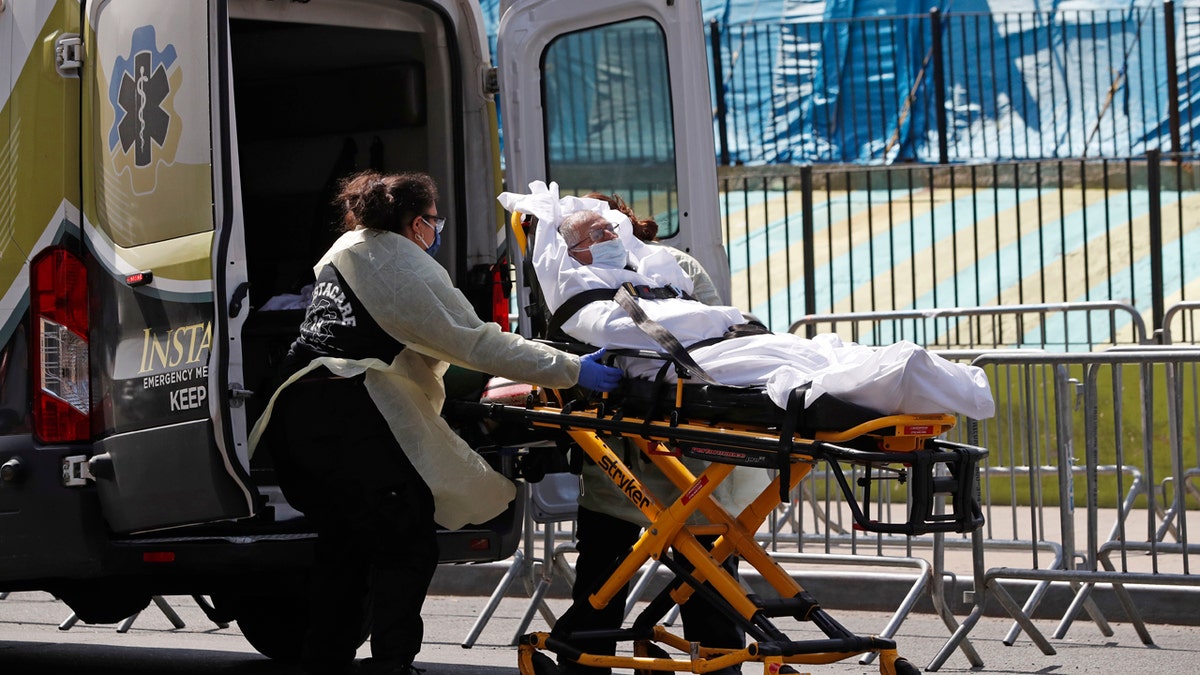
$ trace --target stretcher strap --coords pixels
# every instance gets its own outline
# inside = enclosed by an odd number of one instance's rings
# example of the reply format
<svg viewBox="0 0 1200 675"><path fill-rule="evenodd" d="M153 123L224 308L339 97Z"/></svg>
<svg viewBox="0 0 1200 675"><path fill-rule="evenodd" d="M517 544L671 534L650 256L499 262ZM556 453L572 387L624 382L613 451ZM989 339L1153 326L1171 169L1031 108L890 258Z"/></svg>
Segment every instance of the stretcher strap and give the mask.
<svg viewBox="0 0 1200 675"><path fill-rule="evenodd" d="M605 288L586 290L576 294L567 299L552 315L547 326L546 337L553 339L560 339L566 337L561 331L561 326L585 306L593 302L613 300L619 289ZM691 295L670 284L662 287L654 287L646 285L635 285L627 281L623 286L629 286L636 297L648 299L675 299L696 300Z"/></svg>
<svg viewBox="0 0 1200 675"><path fill-rule="evenodd" d="M803 400L809 387L803 386L794 389L790 392L785 417L780 429L780 448L784 451L777 454L777 470L779 474L779 499L781 503L786 503L790 500L791 484L791 462L792 440L798 424L798 419L803 413Z"/></svg>
<svg viewBox="0 0 1200 675"><path fill-rule="evenodd" d="M603 289L593 289L581 292L567 299L557 310L552 313L546 328L546 337L550 339L562 339L566 336L562 332L561 328L564 323L578 312L583 307L592 302L611 300L615 290L605 288Z"/></svg>
<svg viewBox="0 0 1200 675"><path fill-rule="evenodd" d="M715 386L726 386L712 378L695 361L675 336L660 324L652 319L640 308L635 297L636 289L628 281L620 287L613 298L621 308L625 310L639 328L657 342L675 361L686 369L694 378Z"/></svg>

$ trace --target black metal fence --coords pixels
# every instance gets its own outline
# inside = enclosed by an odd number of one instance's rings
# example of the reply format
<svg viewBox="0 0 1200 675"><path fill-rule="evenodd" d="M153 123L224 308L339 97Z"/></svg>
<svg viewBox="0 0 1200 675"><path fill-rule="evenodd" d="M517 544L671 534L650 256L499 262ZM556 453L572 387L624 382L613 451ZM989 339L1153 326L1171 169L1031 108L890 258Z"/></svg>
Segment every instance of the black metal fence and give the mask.
<svg viewBox="0 0 1200 675"><path fill-rule="evenodd" d="M957 162L976 160L1138 156L1149 150L1186 153L1196 150L1198 117L1193 104L1200 95L1200 8L1179 8L1169 1L1158 7L1042 12L956 13L827 21L748 23L709 26L714 86L715 131L722 164Z"/></svg>
<svg viewBox="0 0 1200 675"><path fill-rule="evenodd" d="M733 304L757 316L777 331L809 314L1109 301L1132 305L1152 330L1161 327L1165 308L1200 296L1200 193L1193 172L1194 157L1166 158L1153 150L1142 158L1021 161L982 165L918 165L883 167L733 167L721 170L721 188L726 243L730 258ZM1104 331L1115 342L1128 324L1075 328L1092 345L1105 341L1093 332Z"/></svg>

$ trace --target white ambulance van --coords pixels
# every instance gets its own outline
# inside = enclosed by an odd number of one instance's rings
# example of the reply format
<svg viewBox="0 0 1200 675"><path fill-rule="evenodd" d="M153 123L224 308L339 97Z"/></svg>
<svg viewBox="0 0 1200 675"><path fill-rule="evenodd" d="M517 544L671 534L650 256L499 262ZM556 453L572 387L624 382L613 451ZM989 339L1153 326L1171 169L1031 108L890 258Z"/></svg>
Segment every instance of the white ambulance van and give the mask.
<svg viewBox="0 0 1200 675"><path fill-rule="evenodd" d="M520 0L503 7L495 69L476 0L0 0L0 492L0 591L51 591L87 622L114 622L146 606L153 595L184 594L211 597L216 617L235 620L255 648L273 658L295 657L307 621L303 588L314 535L280 494L267 457L249 457L247 435L270 393L274 369L297 331L312 265L336 235L338 214L330 203L338 179L363 168L427 171L441 186L440 213L449 217L438 259L485 317L509 323L508 269L522 266L495 194L540 179L556 180L569 192L619 191L642 213L658 216L661 237L698 257L727 286L720 232L706 51L699 0ZM510 512L490 523L440 534L444 563L501 560L514 552L521 522L520 498ZM506 173L501 171L497 108L503 111ZM480 376L460 372L459 394L469 396Z"/></svg>

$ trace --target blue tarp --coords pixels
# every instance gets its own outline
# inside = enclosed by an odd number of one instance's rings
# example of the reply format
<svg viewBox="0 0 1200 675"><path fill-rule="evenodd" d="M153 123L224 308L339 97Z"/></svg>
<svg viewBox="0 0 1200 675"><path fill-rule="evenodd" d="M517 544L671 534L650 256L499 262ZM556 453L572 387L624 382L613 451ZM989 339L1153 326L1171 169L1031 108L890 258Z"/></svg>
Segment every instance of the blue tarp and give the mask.
<svg viewBox="0 0 1200 675"><path fill-rule="evenodd" d="M728 110L726 143L732 162L755 163L938 161L938 101L934 94L933 38L929 10L937 5L942 15L945 142L949 160L1140 155L1150 149L1171 149L1163 8L1160 0L704 0L705 19L721 25L723 82L719 83ZM1181 150L1192 150L1192 103L1200 98L1200 0L1179 0L1176 13ZM499 0L480 0L493 40Z"/></svg>

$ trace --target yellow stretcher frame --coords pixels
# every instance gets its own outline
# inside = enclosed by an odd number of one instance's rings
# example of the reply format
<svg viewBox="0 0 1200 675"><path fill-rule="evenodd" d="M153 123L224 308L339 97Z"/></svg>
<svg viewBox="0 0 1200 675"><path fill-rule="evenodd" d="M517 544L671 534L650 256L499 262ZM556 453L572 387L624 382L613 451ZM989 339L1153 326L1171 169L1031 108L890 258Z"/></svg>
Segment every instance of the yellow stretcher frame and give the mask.
<svg viewBox="0 0 1200 675"><path fill-rule="evenodd" d="M967 531L983 524L978 504L977 464L986 450L936 438L956 425L952 415L888 415L846 430L814 432L811 439L733 424L679 422L676 415L665 421L644 419L606 410L606 402L581 407L577 401L556 408L535 391L525 407L484 404L484 416L518 422L532 429L556 429L564 433L601 467L651 523L617 568L588 599L595 608L605 607L650 558L676 571L676 580L660 599L682 605L707 581L756 641L739 650L712 648L689 642L658 625L639 625L618 631L633 644L633 656L585 654L547 632L533 632L520 639L518 659L521 675L550 675L558 668L542 651L548 650L582 665L631 669L640 675L664 672L706 673L749 662L763 663L763 674L790 672L784 664L829 664L869 652L877 653L882 675L906 675L921 671L898 654L894 640L857 636L836 622L756 541L753 534L819 461L828 461L852 504L856 523L863 529L888 532L853 505L855 497L837 466L838 462L902 464L931 474L923 489L953 496L954 518L905 524L909 534L927 531ZM711 496L733 469L734 463L712 462L696 477L673 452L660 449L690 443L714 444L734 450L778 455L778 476L735 517ZM608 437L629 438L682 493L673 503L663 505L604 441ZM735 554L752 566L779 596L773 605L754 600L720 563ZM829 638L792 642L768 620L772 616L789 616L816 624ZM695 567L687 579L664 553L673 548ZM935 478L932 465L941 462L954 462L950 477ZM840 447L845 443L863 444L864 439L880 451L874 452ZM696 535L718 535L711 551L697 541ZM710 524L688 525L689 516L699 511ZM670 607L646 610L656 624ZM661 644L682 652L682 657L673 657L651 643ZM677 406L684 383L677 384Z"/></svg>

